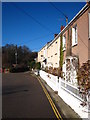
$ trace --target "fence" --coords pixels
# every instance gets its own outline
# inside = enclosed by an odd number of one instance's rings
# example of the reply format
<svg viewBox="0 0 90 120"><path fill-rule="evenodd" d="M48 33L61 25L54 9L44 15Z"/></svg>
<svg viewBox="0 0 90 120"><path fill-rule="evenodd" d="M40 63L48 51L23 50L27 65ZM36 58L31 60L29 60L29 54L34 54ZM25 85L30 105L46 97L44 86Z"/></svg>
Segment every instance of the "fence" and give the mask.
<svg viewBox="0 0 90 120"><path fill-rule="evenodd" d="M66 81L59 77L58 79L58 76L55 76L51 74L47 73L44 71L40 70L40 74L41 78L43 78L51 88L55 91L56 91L60 92L61 90L62 89L68 93L66 94L70 94L77 98L78 100L83 101L83 97L82 96L79 92L79 89L76 87L72 85Z"/></svg>
<svg viewBox="0 0 90 120"><path fill-rule="evenodd" d="M87 106L83 107L80 105L84 100L82 96L79 92L79 89L76 87L72 85L66 81L59 77L58 79L58 76L55 76L45 72L45 71L40 70L40 75L42 79L43 77L43 81L44 79L50 87L55 91L58 91L58 95L62 98L65 103L69 105L72 109L74 109L75 112L82 118L87 118L88 116L88 108Z"/></svg>

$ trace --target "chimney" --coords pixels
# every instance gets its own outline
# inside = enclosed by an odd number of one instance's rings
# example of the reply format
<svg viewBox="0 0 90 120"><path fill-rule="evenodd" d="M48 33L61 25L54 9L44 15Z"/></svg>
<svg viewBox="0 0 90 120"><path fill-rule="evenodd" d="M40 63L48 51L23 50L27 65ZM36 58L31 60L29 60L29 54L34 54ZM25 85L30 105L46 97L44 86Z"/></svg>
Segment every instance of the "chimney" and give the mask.
<svg viewBox="0 0 90 120"><path fill-rule="evenodd" d="M57 35L59 34L54 34L54 39Z"/></svg>
<svg viewBox="0 0 90 120"><path fill-rule="evenodd" d="M65 26L61 25L61 32L63 30Z"/></svg>
<svg viewBox="0 0 90 120"><path fill-rule="evenodd" d="M86 0L87 5L90 6L90 0Z"/></svg>

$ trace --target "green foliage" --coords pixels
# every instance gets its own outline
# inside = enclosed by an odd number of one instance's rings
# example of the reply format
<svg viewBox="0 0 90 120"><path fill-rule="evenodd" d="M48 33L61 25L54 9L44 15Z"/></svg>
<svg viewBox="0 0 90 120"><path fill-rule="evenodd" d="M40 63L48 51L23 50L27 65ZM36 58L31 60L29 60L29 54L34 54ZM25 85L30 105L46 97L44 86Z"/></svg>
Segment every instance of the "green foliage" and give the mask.
<svg viewBox="0 0 90 120"><path fill-rule="evenodd" d="M37 57L37 52L31 52L31 51L28 47L24 45L25 46L18 46L11 44L10 45L8 44L2 47L2 63L3 67L8 68L9 68L16 64L15 52L16 53L17 51L17 64L20 65L25 64L23 65L27 67L29 65L29 61L30 62L35 60L33 59Z"/></svg>
<svg viewBox="0 0 90 120"><path fill-rule="evenodd" d="M29 71L29 68L27 66L23 65L18 65L15 67L10 67L9 71L13 73L23 72L28 71Z"/></svg>
<svg viewBox="0 0 90 120"><path fill-rule="evenodd" d="M41 68L41 63L39 62L38 61L35 65L35 69L36 69L40 70Z"/></svg>
<svg viewBox="0 0 90 120"><path fill-rule="evenodd" d="M30 69L34 68L32 69L36 69L40 70L41 68L41 63L39 62L36 63L35 61L32 61L29 63Z"/></svg>
<svg viewBox="0 0 90 120"><path fill-rule="evenodd" d="M62 38L62 34L60 37L60 43L61 41L60 48L60 68L62 72L63 60L63 45Z"/></svg>
<svg viewBox="0 0 90 120"><path fill-rule="evenodd" d="M31 61L29 64L31 70L33 68L34 70L35 66L35 63L36 65L35 61Z"/></svg>

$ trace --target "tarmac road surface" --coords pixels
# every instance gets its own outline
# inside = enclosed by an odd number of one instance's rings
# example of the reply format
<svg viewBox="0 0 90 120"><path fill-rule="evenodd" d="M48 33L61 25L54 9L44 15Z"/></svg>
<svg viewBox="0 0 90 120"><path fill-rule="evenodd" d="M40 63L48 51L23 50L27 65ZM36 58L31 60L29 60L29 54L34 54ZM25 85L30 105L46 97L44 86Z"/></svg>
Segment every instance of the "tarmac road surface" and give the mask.
<svg viewBox="0 0 90 120"><path fill-rule="evenodd" d="M6 74L3 74L2 77L2 114L3 118L56 118L56 116L46 96L37 78L34 77L29 74L31 73L10 73Z"/></svg>

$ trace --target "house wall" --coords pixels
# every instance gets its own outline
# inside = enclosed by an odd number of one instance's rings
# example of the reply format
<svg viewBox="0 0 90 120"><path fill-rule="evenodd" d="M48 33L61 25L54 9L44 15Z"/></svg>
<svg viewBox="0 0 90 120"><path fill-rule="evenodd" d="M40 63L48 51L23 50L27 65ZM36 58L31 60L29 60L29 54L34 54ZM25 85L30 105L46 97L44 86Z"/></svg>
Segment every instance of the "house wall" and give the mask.
<svg viewBox="0 0 90 120"><path fill-rule="evenodd" d="M49 68L50 66L54 68L58 68L59 67L60 53L60 37L59 37L48 47L47 52L47 57L48 55L47 59L48 57L47 62Z"/></svg>
<svg viewBox="0 0 90 120"><path fill-rule="evenodd" d="M65 61L66 55L67 44L68 38L68 32L66 31L62 34L65 35L66 35L66 48L63 52L63 63Z"/></svg>
<svg viewBox="0 0 90 120"><path fill-rule="evenodd" d="M88 11L86 11L77 21L77 25L78 29L77 27L78 36L78 40L77 51L73 46L72 52L78 55L79 57L80 65L82 65L82 63L86 62L88 59Z"/></svg>
<svg viewBox="0 0 90 120"><path fill-rule="evenodd" d="M42 63L41 64L41 68L43 65L44 69L47 65L47 63L43 62L46 58L46 61L48 59L47 56L47 47L49 44L48 42L38 53L38 62Z"/></svg>
<svg viewBox="0 0 90 120"><path fill-rule="evenodd" d="M70 48L71 46L71 55L74 56L78 56L79 58L80 66L84 63L89 59L90 59L90 51L89 53L90 49L89 48L90 44L90 40L88 40L89 34L89 19L88 12L90 12L90 7L89 10L88 10L84 13L66 28L67 29L63 31L63 36L65 33L66 37L66 49L63 52L63 64L66 58L67 52L67 48L69 46ZM60 37L59 35L57 39L52 42L48 44L49 45L43 47L39 53L38 51L38 62L41 62L45 59L43 58L47 58L47 64L48 68L50 66L54 68L58 68L59 67L60 55ZM77 35L78 43L76 45L72 46L72 44L70 44L72 43L73 39L72 40L73 36L72 38L71 36L71 43L68 44L68 41L70 41L70 37L69 38L68 40L68 28L69 30L73 28L73 26L77 25ZM70 35L70 33L70 32L69 33L69 37ZM43 55L43 57L40 56ZM67 47L67 43L68 45ZM72 35L72 32L71 33Z"/></svg>
<svg viewBox="0 0 90 120"><path fill-rule="evenodd" d="M38 62L42 62L43 61L43 57L41 57L43 54L43 48L42 50L38 52Z"/></svg>
<svg viewBox="0 0 90 120"><path fill-rule="evenodd" d="M90 7L88 11L89 12L88 21L88 25L89 27L88 28L89 32L88 35L89 33L88 37L89 35L88 44L88 58L90 61Z"/></svg>
<svg viewBox="0 0 90 120"><path fill-rule="evenodd" d="M77 24L77 31L78 41L77 45L71 47L71 51L73 56L79 56L79 61L81 66L82 64L82 63L86 62L88 59L88 11L87 11L81 16L80 17L80 18L75 21L69 28L71 28L75 25ZM66 34L66 50L62 53L64 53L64 60L65 62L66 54L68 37L68 30L67 30L62 34Z"/></svg>

